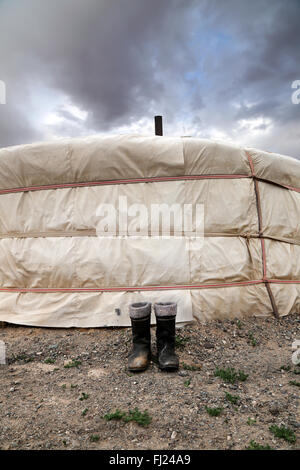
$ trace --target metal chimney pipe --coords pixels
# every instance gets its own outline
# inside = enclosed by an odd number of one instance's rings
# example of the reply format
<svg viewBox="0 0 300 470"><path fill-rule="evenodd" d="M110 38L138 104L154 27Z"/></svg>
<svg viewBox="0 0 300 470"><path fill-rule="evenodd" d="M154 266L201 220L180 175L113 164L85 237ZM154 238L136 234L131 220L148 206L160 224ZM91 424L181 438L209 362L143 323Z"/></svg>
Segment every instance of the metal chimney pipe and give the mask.
<svg viewBox="0 0 300 470"><path fill-rule="evenodd" d="M155 125L155 135L163 136L163 129L162 116L161 116L158 115L154 117Z"/></svg>

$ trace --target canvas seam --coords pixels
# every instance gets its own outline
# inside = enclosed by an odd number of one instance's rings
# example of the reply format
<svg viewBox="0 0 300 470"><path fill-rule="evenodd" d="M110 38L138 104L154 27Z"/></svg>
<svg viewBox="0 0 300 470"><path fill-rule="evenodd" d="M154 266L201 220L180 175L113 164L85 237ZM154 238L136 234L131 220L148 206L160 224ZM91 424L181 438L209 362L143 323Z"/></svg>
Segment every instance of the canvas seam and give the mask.
<svg viewBox="0 0 300 470"><path fill-rule="evenodd" d="M273 311L274 317L279 318L278 310L274 296L272 290L268 281L267 280L267 265L265 245L265 240L262 234L263 227L262 216L261 201L258 183L258 181L255 174L255 170L253 161L251 155L245 150L246 155L248 159L254 184L256 203L257 214L258 222L258 228L259 238L261 243L262 257L262 262L263 280L265 284L269 297Z"/></svg>

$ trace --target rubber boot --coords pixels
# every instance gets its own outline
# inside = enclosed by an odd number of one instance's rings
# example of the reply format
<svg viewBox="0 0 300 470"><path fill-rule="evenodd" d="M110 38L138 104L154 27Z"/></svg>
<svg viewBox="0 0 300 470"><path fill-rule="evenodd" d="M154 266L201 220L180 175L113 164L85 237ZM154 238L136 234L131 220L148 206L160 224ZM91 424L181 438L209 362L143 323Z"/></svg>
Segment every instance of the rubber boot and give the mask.
<svg viewBox="0 0 300 470"><path fill-rule="evenodd" d="M157 327L156 332L157 345L158 359L158 363L161 370L172 371L178 370L179 365L179 361L178 357L175 353L175 327L177 308L177 304L169 302L170 303L158 303L154 304L154 308L156 316Z"/></svg>
<svg viewBox="0 0 300 470"><path fill-rule="evenodd" d="M151 336L150 329L151 307L151 303L135 303L130 306L130 315L132 327L132 341L133 345L132 350L128 359L128 370L132 372L140 372L145 370L149 364L151 356Z"/></svg>

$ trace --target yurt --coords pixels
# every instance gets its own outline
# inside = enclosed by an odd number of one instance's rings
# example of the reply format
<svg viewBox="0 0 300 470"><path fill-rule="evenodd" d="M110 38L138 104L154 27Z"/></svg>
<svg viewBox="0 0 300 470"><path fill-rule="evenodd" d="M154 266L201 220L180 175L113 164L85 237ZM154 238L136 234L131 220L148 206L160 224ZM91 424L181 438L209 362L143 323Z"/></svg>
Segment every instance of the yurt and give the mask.
<svg viewBox="0 0 300 470"><path fill-rule="evenodd" d="M17 324L50 327L95 327L130 326L128 308L131 303L140 301L159 302L173 301L178 303L177 323L257 316L282 316L300 312L300 161L286 156L203 139L132 135L102 135L4 148L0 150L0 321ZM170 208L170 232L168 237L159 223L153 233L149 219L153 208ZM178 228L178 220L190 221L189 230ZM201 223L195 226L195 208L199 209ZM182 216L171 213L175 206L176 211L183 209ZM109 209L104 224L103 209Z"/></svg>

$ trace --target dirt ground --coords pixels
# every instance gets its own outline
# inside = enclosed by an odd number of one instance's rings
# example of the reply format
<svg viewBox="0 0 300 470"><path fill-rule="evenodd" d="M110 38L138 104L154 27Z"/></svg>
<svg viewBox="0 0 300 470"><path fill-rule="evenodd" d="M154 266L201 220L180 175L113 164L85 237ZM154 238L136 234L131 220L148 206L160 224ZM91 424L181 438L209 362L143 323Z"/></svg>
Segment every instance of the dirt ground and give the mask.
<svg viewBox="0 0 300 470"><path fill-rule="evenodd" d="M6 344L7 364L0 366L0 449L171 449L243 449L258 444L276 449L299 449L300 438L299 373L300 367L292 363L292 342L300 337L300 316L293 315L279 320L255 318L202 324L195 323L177 330L177 350L180 360L180 371L173 373L163 373L158 369L155 358L146 372L134 375L127 372L126 363L131 344L131 332L129 328L115 329L56 329L3 325L0 329L0 339ZM143 414L147 409L152 422L144 427L136 421L107 420L102 417L118 410L128 413L136 408ZM217 368L226 369L230 367L249 376L231 383L215 374ZM296 442L289 442L274 435L269 428L275 426L289 428ZM210 416L208 408L220 408L218 416ZM152 331L153 351L155 356L155 327Z"/></svg>

